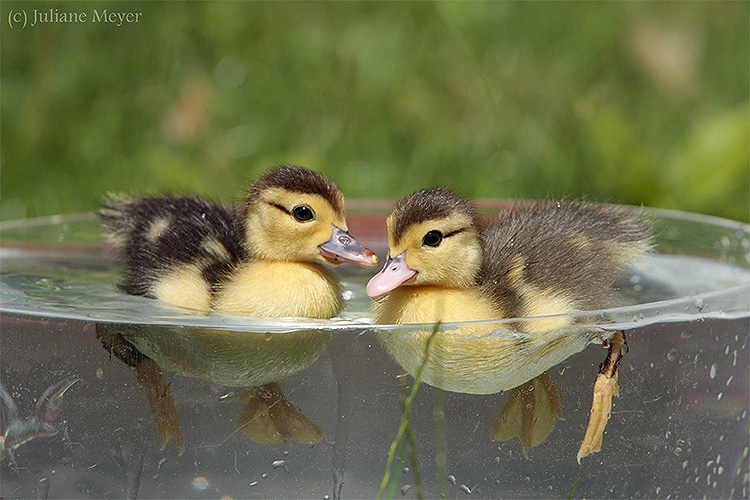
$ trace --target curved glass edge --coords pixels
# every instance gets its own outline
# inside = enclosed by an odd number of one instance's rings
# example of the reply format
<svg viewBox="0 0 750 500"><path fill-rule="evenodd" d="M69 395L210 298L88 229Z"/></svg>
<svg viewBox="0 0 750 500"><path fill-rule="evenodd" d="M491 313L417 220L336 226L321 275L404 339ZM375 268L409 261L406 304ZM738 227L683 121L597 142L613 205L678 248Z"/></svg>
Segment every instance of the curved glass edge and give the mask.
<svg viewBox="0 0 750 500"><path fill-rule="evenodd" d="M217 313L203 314L178 313L152 317L142 320L135 316L113 318L110 314L100 317L93 312L83 314L77 311L59 312L53 316L30 308L16 307L1 309L2 314L7 314L39 318L49 318L113 324L128 324L207 329L240 332L267 333L286 333L310 330L325 332L346 330L383 332L412 330L417 331L433 328L434 324L375 324L371 322L340 319L324 320L313 320L305 318L251 318L239 316L230 316ZM562 315L546 316L541 318L567 318L577 328L599 328L609 330L629 330L654 324L714 319L737 319L750 317L750 282L723 290L703 293L697 295L642 304ZM440 328L445 331L465 327L475 327L484 331L512 329L514 324L540 318L540 317L442 323Z"/></svg>
<svg viewBox="0 0 750 500"><path fill-rule="evenodd" d="M252 318L215 314L196 314L156 304L157 314L147 320L139 320L140 315L114 318L110 314L100 318L95 312L57 311L52 315L47 312L40 312L30 307L5 307L0 303L0 312L5 314L107 323L127 323L192 328L206 328L239 332L248 331L268 333L308 330L373 330L382 331L412 329L423 329L432 325L419 324L397 325L375 325L370 322L340 319L318 320L291 318ZM736 319L750 316L750 282L722 290L702 293L690 296L636 305L581 312L568 315L574 324L610 329L630 329L658 323L718 318L725 319ZM711 241L712 248L720 247L714 255L720 258L728 254L721 250L731 250L734 256L741 256L739 261L732 264L750 267L750 250L747 243L750 236L750 225L717 217L665 209L644 208L645 215L668 222L697 224L729 231L737 237L735 242ZM0 242L4 231L49 227L60 231L62 225L94 222L98 219L94 213L76 213L0 222ZM444 329L473 325L497 324L500 330L505 325L533 318L510 318L500 320L474 321L442 324ZM84 234L94 239L85 239L84 243L101 241L98 226L93 226L96 234L86 229L80 232L74 231L72 236ZM679 243L693 242L694 231L688 231L686 240L681 232ZM69 234L64 238L58 234L52 241L65 242L72 238ZM671 242L669 234L658 236Z"/></svg>
<svg viewBox="0 0 750 500"><path fill-rule="evenodd" d="M92 212L79 212L77 213L65 214L46 216L42 216L23 219L18 219L0 222L0 232L3 231L29 228L52 225L57 225L66 223L93 222L97 220L96 214Z"/></svg>

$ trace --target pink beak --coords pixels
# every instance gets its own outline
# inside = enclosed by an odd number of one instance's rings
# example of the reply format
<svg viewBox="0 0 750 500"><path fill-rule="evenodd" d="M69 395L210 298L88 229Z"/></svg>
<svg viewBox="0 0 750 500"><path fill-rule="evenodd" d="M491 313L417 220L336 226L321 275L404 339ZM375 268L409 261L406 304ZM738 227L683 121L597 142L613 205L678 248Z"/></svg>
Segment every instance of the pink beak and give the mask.
<svg viewBox="0 0 750 500"><path fill-rule="evenodd" d="M381 271L371 278L367 285L366 290L369 297L375 300L378 300L400 286L411 282L415 280L418 272L408 267L405 261L404 253L396 257L388 259Z"/></svg>
<svg viewBox="0 0 750 500"><path fill-rule="evenodd" d="M343 262L347 262L364 267L371 268L376 267L378 263L378 259L375 253L361 245L358 241L347 232L333 226L332 236L329 241L319 246L319 253L327 262L333 265L337 265Z"/></svg>

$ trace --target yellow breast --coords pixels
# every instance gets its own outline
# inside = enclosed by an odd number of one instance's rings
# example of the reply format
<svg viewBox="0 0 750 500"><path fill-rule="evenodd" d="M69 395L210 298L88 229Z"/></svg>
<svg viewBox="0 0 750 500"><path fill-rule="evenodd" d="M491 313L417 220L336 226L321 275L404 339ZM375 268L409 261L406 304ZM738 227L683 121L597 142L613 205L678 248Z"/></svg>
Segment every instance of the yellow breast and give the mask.
<svg viewBox="0 0 750 500"><path fill-rule="evenodd" d="M388 324L449 322L458 321L475 321L500 318L501 314L494 310L492 302L474 289L466 289L448 288L433 286L405 286L397 289L390 293L382 302L375 305L376 322Z"/></svg>
<svg viewBox="0 0 750 500"><path fill-rule="evenodd" d="M566 330L570 320L564 316L510 323L494 322L464 324L457 328L446 325L435 333L430 345L430 351L422 373L422 380L430 385L451 391L478 394L490 394L516 387L531 379L585 347L595 336L584 330ZM479 321L504 318L502 312L496 309L491 301L475 289L449 289L437 287L406 286L395 290L381 303L376 305L376 322L393 324ZM377 336L388 352L407 372L414 375L425 360L428 342L433 333L431 328L406 326L403 330L381 331Z"/></svg>
<svg viewBox="0 0 750 500"><path fill-rule="evenodd" d="M232 275L231 279L223 285L213 302L213 309L221 313L262 317L285 317L289 316L325 319L337 316L341 310L343 304L338 283L321 265L314 263L286 262L274 262L258 260L242 264Z"/></svg>

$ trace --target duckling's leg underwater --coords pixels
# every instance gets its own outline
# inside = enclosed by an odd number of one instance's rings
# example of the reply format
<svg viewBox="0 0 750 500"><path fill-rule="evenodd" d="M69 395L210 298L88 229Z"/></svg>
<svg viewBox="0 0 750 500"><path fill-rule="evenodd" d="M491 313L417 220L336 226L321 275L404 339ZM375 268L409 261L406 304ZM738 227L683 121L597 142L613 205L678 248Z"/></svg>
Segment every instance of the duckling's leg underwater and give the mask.
<svg viewBox="0 0 750 500"><path fill-rule="evenodd" d="M594 452L599 452L601 448L605 427L611 415L612 397L619 394L617 369L622 356L628 350L623 331L617 331L609 341L609 348L607 357L600 367L599 374L595 383L593 400L588 426L577 456L577 460L580 465L580 459Z"/></svg>
<svg viewBox="0 0 750 500"><path fill-rule="evenodd" d="M151 412L155 415L158 438L162 449L164 449L169 441L173 441L181 456L185 450L185 442L179 417L169 383L165 383L161 368L151 359L140 352L136 347L105 325L98 324L96 330L97 337L105 349L123 362L131 371L138 385L142 387L147 397Z"/></svg>

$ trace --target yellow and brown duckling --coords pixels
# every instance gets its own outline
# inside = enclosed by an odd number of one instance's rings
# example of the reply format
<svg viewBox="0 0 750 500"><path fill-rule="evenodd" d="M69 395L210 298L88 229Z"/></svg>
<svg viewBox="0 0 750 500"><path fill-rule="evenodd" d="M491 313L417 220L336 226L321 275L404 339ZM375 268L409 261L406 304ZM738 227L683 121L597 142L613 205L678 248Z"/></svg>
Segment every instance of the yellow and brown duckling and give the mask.
<svg viewBox="0 0 750 500"><path fill-rule="evenodd" d="M300 167L286 166L271 171L253 183L243 204L229 207L190 197L165 197L138 199L120 195L108 196L100 213L107 238L119 252L125 266L124 290L131 294L142 295L191 309L260 317L300 317L324 319L336 317L344 306L339 283L322 263L335 266L345 261L369 268L377 266L377 256L357 242L347 231L343 194L326 176ZM322 440L322 431L286 400L276 382L300 372L319 357L332 335L315 331L296 332L270 337L261 333L140 327L124 327L118 332L103 328L97 330L104 344L132 368L135 377L146 393L153 413L157 413L157 428L162 445L173 439L180 450L184 450L184 440L169 386L164 381L161 368L235 387L254 387L240 397L247 402L236 427L255 441L265 443L293 439L309 443Z"/></svg>
<svg viewBox="0 0 750 500"><path fill-rule="evenodd" d="M243 204L236 206L223 206L193 197L160 197L139 199L121 195L111 195L105 199L100 214L107 238L119 251L126 269L123 287L130 294L143 295L191 309L260 317L301 317L325 319L338 316L343 304L339 283L321 263L336 265L347 262L366 267L376 267L378 258L347 232L343 194L338 187L324 175L300 167L286 166L271 171L252 185Z"/></svg>
<svg viewBox="0 0 750 500"><path fill-rule="evenodd" d="M562 334L560 330L571 326L570 313L603 307L608 303L613 281L628 265L642 259L650 249L650 229L638 212L627 208L581 202L535 202L504 214L500 221L481 231L474 205L443 187L421 190L398 202L387 217L389 257L382 270L367 283L367 294L380 302L375 305L375 321L388 324L455 322L517 318L533 318L511 326L513 331L498 335L496 323L467 325L441 332L433 341L421 379L432 385L457 392L489 394L517 387L572 355L597 338L590 333ZM421 333L382 332L379 336L388 351L412 376L422 362L431 331L427 329Z"/></svg>

